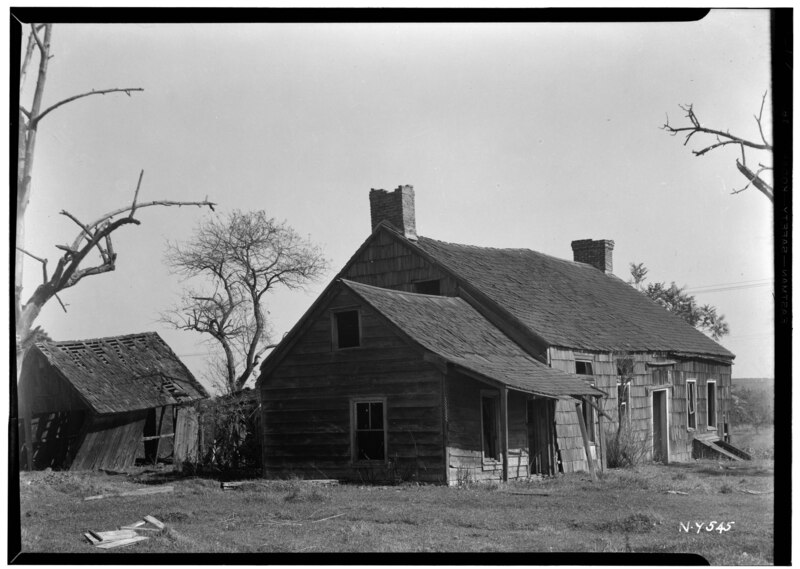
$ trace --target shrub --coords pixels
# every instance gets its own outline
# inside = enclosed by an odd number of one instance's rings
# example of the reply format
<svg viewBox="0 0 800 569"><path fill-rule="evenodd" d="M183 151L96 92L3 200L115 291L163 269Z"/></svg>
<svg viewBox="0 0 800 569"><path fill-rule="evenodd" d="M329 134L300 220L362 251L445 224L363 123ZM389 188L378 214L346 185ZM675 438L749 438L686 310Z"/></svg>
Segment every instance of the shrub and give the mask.
<svg viewBox="0 0 800 569"><path fill-rule="evenodd" d="M258 417L259 405L249 392L241 392L232 395L218 398L205 404L202 411L206 443L202 463L207 466L212 466L224 471L241 469L256 468L260 467L260 447L258 433Z"/></svg>
<svg viewBox="0 0 800 569"><path fill-rule="evenodd" d="M607 466L610 468L623 468L636 466L643 463L647 456L649 448L647 438L644 433L635 433L629 427L624 427L619 430L610 432L606 432L606 447Z"/></svg>

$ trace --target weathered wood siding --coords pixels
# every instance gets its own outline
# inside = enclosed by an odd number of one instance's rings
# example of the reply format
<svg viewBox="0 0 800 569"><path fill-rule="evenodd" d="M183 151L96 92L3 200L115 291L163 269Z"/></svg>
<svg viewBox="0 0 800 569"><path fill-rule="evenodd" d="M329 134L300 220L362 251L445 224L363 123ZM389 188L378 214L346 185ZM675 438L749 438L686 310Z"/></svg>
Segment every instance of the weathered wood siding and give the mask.
<svg viewBox="0 0 800 569"><path fill-rule="evenodd" d="M556 406L556 427L557 441L561 468L564 473L580 471L587 471L589 468L575 405L579 400L572 398L558 399ZM586 376L587 381L591 382L599 389L608 392L609 375L609 367L607 359L603 354L591 354L581 353L577 359L575 353L568 349L549 348L550 367L574 374L576 370L575 363L576 359L591 361L595 372L594 376ZM594 413L595 422L594 429L596 441L590 445L590 451L593 459L597 459L600 454L598 447L600 439L598 414Z"/></svg>
<svg viewBox="0 0 800 569"><path fill-rule="evenodd" d="M483 459L481 421L481 398L482 392L496 393L500 397L500 389L456 373L449 373L446 380L448 467L448 484L455 484L472 481L502 480L503 469L502 460ZM529 477L529 447L526 419L526 404L527 396L518 392L508 391L508 479Z"/></svg>
<svg viewBox="0 0 800 569"><path fill-rule="evenodd" d="M341 290L313 320L281 363L267 376L261 378L262 422L262 450L264 474L269 477L281 477L294 474L309 478L334 478L364 480L399 478L441 482L445 480L442 429L442 373L432 364L423 360L422 352L413 348L390 327L383 318L368 307L361 306L357 297L347 290ZM385 464L364 466L351 460L351 401L355 398L386 398L387 443ZM361 347L336 350L332 346L331 311L346 307L358 307L361 315Z"/></svg>
<svg viewBox="0 0 800 569"><path fill-rule="evenodd" d="M407 247L384 232L379 232L376 239L369 244L354 261L344 276L346 279L384 288L413 292L413 282L440 279L440 293L444 296L456 296L457 283L444 272Z"/></svg>
<svg viewBox="0 0 800 569"><path fill-rule="evenodd" d="M653 436L653 390L663 390L667 391L669 418L669 461L685 461L691 458L693 440L695 436L723 436L724 423L730 423L730 407L731 365L696 359L679 359L667 354L655 353L624 354L632 358L634 378L631 383L628 414L632 431L646 448L646 459L652 459ZM575 360L593 361L594 381L596 386L608 394L601 403L605 412L613 417L615 421L603 421L607 440L612 436L618 425L618 416L617 369L614 354L577 352L565 349L551 348L549 352L552 367L566 371L575 372ZM695 379L697 383L697 430L688 429L686 391L686 379ZM707 429L706 400L706 387L709 380L717 381L717 429ZM565 407L563 416L557 415L557 421L569 419ZM564 436L564 442L574 447L578 444ZM675 365L662 365L672 361ZM570 432L566 434L573 438L574 433ZM563 441L559 438L560 447Z"/></svg>
<svg viewBox="0 0 800 569"><path fill-rule="evenodd" d="M33 446L33 465L35 469L54 468L60 468L69 464L72 458L76 453L85 419L85 412L81 411L67 412L60 412L35 414L32 419ZM25 463L26 459L24 455L25 450L24 430L20 424L20 439L21 463Z"/></svg>
<svg viewBox="0 0 800 569"><path fill-rule="evenodd" d="M140 444L146 418L146 410L102 416L92 416L87 419L83 436L69 470L87 470L106 469L119 471L133 465L139 443Z"/></svg>
<svg viewBox="0 0 800 569"><path fill-rule="evenodd" d="M193 463L198 460L199 436L199 428L198 411L193 407L189 406L177 407L176 413L174 445L173 444L174 462L179 467L183 462Z"/></svg>
<svg viewBox="0 0 800 569"><path fill-rule="evenodd" d="M25 359L19 387L20 406L29 403L33 415L76 410L84 410L89 409L81 399L76 391L59 373L54 370L45 357L33 349Z"/></svg>

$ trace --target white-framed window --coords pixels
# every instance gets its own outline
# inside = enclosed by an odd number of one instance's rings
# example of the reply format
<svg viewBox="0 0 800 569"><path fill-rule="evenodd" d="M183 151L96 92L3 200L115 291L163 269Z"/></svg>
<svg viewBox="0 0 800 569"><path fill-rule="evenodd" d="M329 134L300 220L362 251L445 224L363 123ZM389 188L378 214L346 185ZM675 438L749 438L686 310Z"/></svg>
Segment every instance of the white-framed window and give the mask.
<svg viewBox="0 0 800 569"><path fill-rule="evenodd" d="M495 461L501 459L499 433L500 429L499 406L499 395L497 392L481 391L481 417L482 455L484 460Z"/></svg>
<svg viewBox="0 0 800 569"><path fill-rule="evenodd" d="M716 380L708 380L706 384L706 406L707 424L709 429L716 429L717 425L717 395Z"/></svg>
<svg viewBox="0 0 800 569"><path fill-rule="evenodd" d="M625 424L629 423L630 381L626 382L618 381L616 385L617 389L617 395L618 417L620 423Z"/></svg>
<svg viewBox="0 0 800 569"><path fill-rule="evenodd" d="M686 394L687 416L687 428L694 431L697 427L697 421L696 404L697 400L696 385L696 379L690 379L686 381Z"/></svg>
<svg viewBox="0 0 800 569"><path fill-rule="evenodd" d="M332 313L332 342L335 349L340 349L358 347L361 345L361 322L359 310L355 309L339 310Z"/></svg>
<svg viewBox="0 0 800 569"><path fill-rule="evenodd" d="M371 398L353 400L351 406L352 452L352 458L353 462L378 461L385 461L387 456L387 431L386 398Z"/></svg>

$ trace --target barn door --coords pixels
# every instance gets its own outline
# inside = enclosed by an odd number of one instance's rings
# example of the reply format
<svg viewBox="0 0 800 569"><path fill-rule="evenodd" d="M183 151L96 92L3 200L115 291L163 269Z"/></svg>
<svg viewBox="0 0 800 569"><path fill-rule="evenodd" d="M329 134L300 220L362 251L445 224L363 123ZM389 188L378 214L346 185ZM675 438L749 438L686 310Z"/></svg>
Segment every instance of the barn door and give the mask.
<svg viewBox="0 0 800 569"><path fill-rule="evenodd" d="M555 440L554 427L555 401L541 398L528 399L527 417L528 437L530 448L529 472L533 475L553 475L555 471Z"/></svg>
<svg viewBox="0 0 800 569"><path fill-rule="evenodd" d="M668 461L668 425L667 402L667 390L652 391L653 442L653 461L667 463Z"/></svg>

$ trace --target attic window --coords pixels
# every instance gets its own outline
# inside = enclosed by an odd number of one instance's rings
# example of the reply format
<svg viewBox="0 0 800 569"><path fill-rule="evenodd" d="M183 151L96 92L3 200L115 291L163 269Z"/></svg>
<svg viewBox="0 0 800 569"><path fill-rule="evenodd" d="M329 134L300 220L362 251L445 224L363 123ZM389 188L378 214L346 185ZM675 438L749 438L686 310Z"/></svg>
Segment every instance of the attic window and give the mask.
<svg viewBox="0 0 800 569"><path fill-rule="evenodd" d="M360 346L360 320L358 310L346 310L348 311L337 312L333 314L334 322L333 330L334 336L333 341L334 345L337 349L356 347Z"/></svg>
<svg viewBox="0 0 800 569"><path fill-rule="evenodd" d="M575 362L575 369L576 369L575 373L581 375L593 375L593 371L592 362L588 361L579 361L581 360Z"/></svg>
<svg viewBox="0 0 800 569"><path fill-rule="evenodd" d="M413 283L413 292L421 294L434 295L441 295L440 288L441 290L439 278L434 280L430 280L420 281Z"/></svg>

